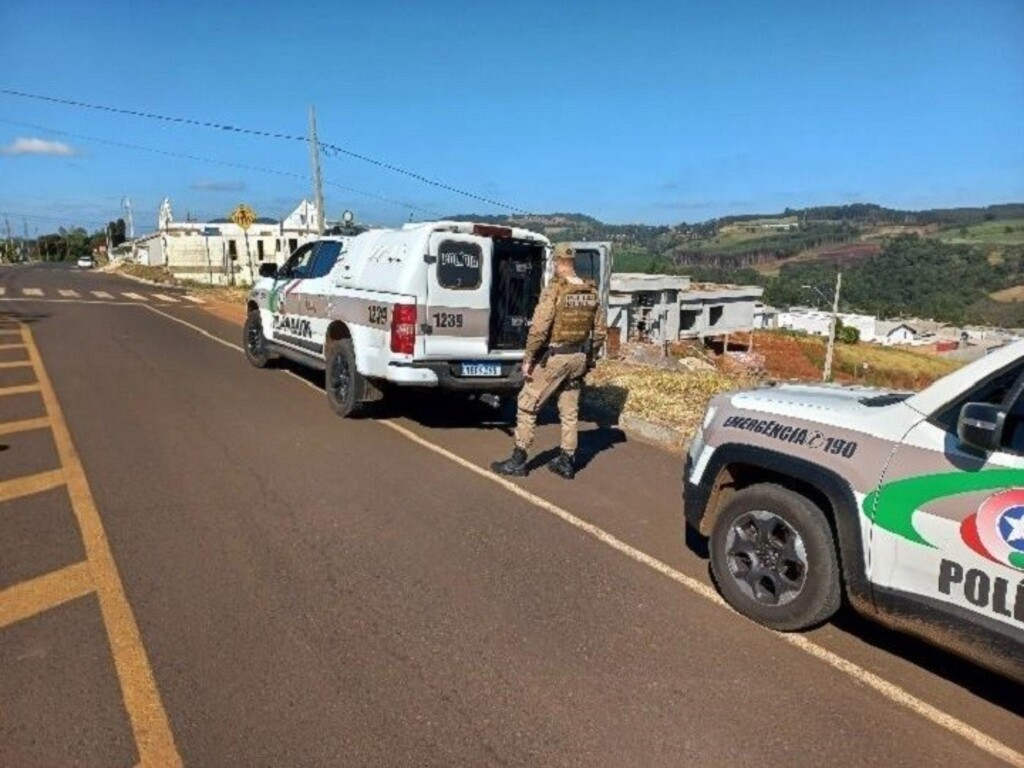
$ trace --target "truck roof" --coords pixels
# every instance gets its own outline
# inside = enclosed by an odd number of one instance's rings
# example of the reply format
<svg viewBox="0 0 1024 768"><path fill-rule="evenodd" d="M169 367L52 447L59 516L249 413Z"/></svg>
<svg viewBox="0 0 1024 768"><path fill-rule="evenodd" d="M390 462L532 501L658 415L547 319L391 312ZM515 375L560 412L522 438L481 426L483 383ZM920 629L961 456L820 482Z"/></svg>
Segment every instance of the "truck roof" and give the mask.
<svg viewBox="0 0 1024 768"><path fill-rule="evenodd" d="M510 232L513 239L540 241L549 244L549 239L542 234L522 228L503 225L488 224L480 222L445 220L408 223L402 226L402 231L408 231L427 228L431 231L449 231L467 234L472 234L477 227L495 230L506 230Z"/></svg>

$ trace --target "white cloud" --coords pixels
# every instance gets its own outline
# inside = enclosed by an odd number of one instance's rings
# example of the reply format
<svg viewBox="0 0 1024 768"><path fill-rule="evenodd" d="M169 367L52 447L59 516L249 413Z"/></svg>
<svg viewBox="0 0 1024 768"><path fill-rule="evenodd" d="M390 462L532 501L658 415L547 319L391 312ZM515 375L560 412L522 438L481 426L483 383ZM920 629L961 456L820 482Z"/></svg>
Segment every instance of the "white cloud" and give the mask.
<svg viewBox="0 0 1024 768"><path fill-rule="evenodd" d="M19 137L7 146L0 147L0 155L35 155L68 156L76 155L76 151L69 145L62 142L43 140L45 139Z"/></svg>

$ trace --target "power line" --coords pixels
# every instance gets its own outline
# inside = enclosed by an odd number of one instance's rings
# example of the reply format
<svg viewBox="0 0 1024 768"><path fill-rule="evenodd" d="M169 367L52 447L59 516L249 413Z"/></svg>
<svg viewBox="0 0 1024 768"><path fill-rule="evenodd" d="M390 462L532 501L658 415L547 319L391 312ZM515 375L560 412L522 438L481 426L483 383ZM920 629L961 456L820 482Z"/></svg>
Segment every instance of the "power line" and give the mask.
<svg viewBox="0 0 1024 768"><path fill-rule="evenodd" d="M64 105L167 122L214 129L265 138L305 142L308 138L290 134L245 128L223 123L162 115L154 113L96 104L35 94L0 87L0 94ZM410 178L430 186L516 213L526 213L524 209L490 198L472 193L390 163L367 156L329 142L317 142L326 155L335 157L343 155Z"/></svg>
<svg viewBox="0 0 1024 768"><path fill-rule="evenodd" d="M148 152L178 159L184 159L237 169L270 174L309 182L310 177L302 174L275 169L238 163L132 144L79 134L29 123L0 118L0 122L50 133L125 149ZM330 181L325 179L323 184L349 192L434 217L441 216L437 212L405 202Z"/></svg>

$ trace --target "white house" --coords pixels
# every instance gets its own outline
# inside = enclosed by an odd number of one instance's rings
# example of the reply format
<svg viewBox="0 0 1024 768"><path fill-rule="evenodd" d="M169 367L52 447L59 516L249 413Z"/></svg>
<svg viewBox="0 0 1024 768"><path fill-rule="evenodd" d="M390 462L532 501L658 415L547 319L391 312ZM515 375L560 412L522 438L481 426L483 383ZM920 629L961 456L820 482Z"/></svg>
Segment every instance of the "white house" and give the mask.
<svg viewBox="0 0 1024 768"><path fill-rule="evenodd" d="M155 266L166 266L176 278L193 280L214 284L251 283L258 274L259 264L265 261L280 263L301 244L317 236L316 206L304 199L289 216L281 221L259 217L246 231L226 218L202 222L178 222L174 220L170 201L165 199L159 210L157 231L143 236L126 245L137 262Z"/></svg>
<svg viewBox="0 0 1024 768"><path fill-rule="evenodd" d="M785 330L801 331L812 335L829 336L832 317L831 313L800 307L795 307L778 313L777 320L777 328Z"/></svg>
<svg viewBox="0 0 1024 768"><path fill-rule="evenodd" d="M831 312L801 307L793 307L787 311L778 313L778 328L805 332L812 335L829 336L832 317ZM876 340L878 333L877 329L878 321L876 316L850 313L839 313L838 317L843 325L858 329L860 341L871 342Z"/></svg>
<svg viewBox="0 0 1024 768"><path fill-rule="evenodd" d="M876 316L850 313L840 313L839 318L844 326L856 328L859 334L859 340L866 342L872 342L876 340L877 336L877 328L878 320Z"/></svg>
<svg viewBox="0 0 1024 768"><path fill-rule="evenodd" d="M879 322L878 328L879 341L886 346L901 345L911 345L916 343L919 335L917 329L906 323L902 322Z"/></svg>

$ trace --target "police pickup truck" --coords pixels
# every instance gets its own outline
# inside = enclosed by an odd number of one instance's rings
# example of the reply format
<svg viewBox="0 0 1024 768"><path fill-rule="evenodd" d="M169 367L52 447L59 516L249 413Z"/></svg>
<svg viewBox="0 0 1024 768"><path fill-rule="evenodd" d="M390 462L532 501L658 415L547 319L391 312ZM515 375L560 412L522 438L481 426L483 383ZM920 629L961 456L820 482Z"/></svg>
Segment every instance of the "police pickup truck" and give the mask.
<svg viewBox="0 0 1024 768"><path fill-rule="evenodd" d="M856 610L890 626L911 633L1018 680L1024 681L1024 341L998 349L916 394L826 386L775 386L719 396L711 402L684 461L685 521L709 539L711 568L723 597L739 612L776 630L801 630L825 621L837 610L844 595Z"/></svg>
<svg viewBox="0 0 1024 768"><path fill-rule="evenodd" d="M338 415L351 416L366 402L381 399L387 385L452 389L476 395L513 393L522 383L521 365L529 322L542 288L551 275L550 244L546 237L524 229L467 222L440 221L405 225L402 229L373 229L357 234L324 237L299 247L282 266L265 262L247 300L247 315L243 335L245 355L254 366L263 367L278 355L324 371L328 404ZM597 282L606 298L611 271L609 243L574 243L578 273Z"/></svg>

